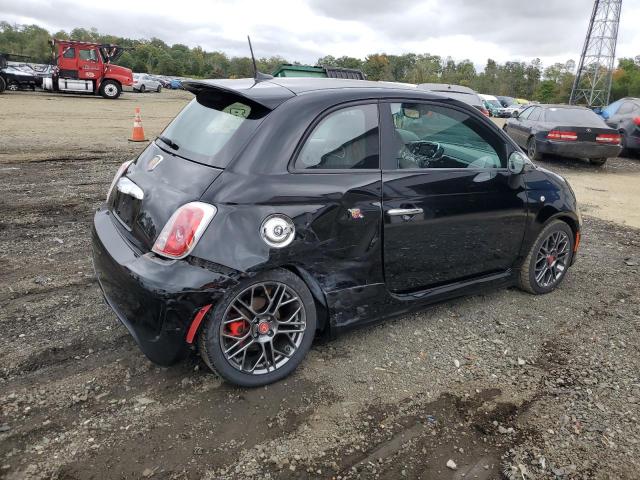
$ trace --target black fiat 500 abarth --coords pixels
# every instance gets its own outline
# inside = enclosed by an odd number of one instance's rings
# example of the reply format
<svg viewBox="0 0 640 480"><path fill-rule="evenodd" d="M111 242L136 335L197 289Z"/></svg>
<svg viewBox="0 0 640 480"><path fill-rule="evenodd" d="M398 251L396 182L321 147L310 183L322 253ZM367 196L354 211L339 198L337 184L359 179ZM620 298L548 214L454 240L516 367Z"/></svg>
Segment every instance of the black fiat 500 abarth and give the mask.
<svg viewBox="0 0 640 480"><path fill-rule="evenodd" d="M96 274L108 303L151 361L168 366L195 345L208 365L228 381L245 386L260 386L285 377L301 362L319 331L331 334L422 308L426 305L488 287L515 285L534 294L548 293L561 283L579 245L581 221L573 192L564 179L531 163L516 144L477 110L461 102L407 86L353 80L282 78L269 80L189 81L183 85L196 96L136 160L123 164L115 176L104 206L94 214L93 255Z"/></svg>

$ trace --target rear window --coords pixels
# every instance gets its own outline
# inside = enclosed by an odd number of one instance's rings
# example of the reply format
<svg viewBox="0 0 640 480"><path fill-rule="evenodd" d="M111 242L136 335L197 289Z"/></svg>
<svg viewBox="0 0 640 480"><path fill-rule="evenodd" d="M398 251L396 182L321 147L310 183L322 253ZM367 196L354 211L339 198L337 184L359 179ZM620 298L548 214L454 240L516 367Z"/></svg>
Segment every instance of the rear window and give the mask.
<svg viewBox="0 0 640 480"><path fill-rule="evenodd" d="M184 108L159 137L159 144L175 154L194 161L221 168L225 168L248 140L259 124L270 111L265 108L239 96L211 90L202 92Z"/></svg>
<svg viewBox="0 0 640 480"><path fill-rule="evenodd" d="M583 124L594 125L605 125L603 119L590 110L574 108L550 108L545 111L544 118L546 122L559 123L567 125L579 125Z"/></svg>

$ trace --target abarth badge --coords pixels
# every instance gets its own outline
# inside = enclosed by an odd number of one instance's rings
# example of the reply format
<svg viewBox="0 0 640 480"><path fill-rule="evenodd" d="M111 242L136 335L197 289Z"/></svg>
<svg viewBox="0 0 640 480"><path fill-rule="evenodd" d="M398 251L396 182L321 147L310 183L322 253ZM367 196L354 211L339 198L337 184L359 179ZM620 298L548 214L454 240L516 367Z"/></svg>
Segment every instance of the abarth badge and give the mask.
<svg viewBox="0 0 640 480"><path fill-rule="evenodd" d="M352 209L348 209L348 211L351 217L351 219L363 219L364 217L363 212L362 214L361 209L357 208L350 208Z"/></svg>

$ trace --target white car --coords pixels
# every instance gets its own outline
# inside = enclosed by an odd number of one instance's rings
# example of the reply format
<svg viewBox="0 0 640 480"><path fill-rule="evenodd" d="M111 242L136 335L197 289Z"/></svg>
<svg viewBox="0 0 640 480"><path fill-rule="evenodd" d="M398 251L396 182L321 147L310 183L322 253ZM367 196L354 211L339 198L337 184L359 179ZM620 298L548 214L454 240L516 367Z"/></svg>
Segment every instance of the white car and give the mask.
<svg viewBox="0 0 640 480"><path fill-rule="evenodd" d="M525 107L529 105L524 105L515 103L513 104L503 108L503 112L509 116L513 116L514 113L520 111Z"/></svg>
<svg viewBox="0 0 640 480"><path fill-rule="evenodd" d="M133 90L142 93L146 91L155 91L160 93L162 89L162 86L160 82L149 75L144 73L133 73Z"/></svg>

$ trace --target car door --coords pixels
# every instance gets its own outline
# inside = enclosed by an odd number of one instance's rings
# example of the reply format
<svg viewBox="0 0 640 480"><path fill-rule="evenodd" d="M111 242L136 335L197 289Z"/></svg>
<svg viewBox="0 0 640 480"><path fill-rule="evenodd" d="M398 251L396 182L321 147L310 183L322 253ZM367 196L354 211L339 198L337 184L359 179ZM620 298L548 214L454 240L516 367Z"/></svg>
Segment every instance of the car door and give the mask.
<svg viewBox="0 0 640 480"><path fill-rule="evenodd" d="M527 209L521 176L511 174L505 166L511 147L495 129L461 107L446 106L437 102L419 102L407 100L402 102L385 102L381 104L383 183L382 203L383 207L384 271L387 288L394 292L417 291L507 270L512 267L519 253L524 233Z"/></svg>
<svg viewBox="0 0 640 480"><path fill-rule="evenodd" d="M517 117L513 117L511 124L510 122L509 132L508 132L511 137L516 143L522 147L526 147L526 143L529 135L530 125L527 123L528 117L531 113L534 107L528 107L520 113Z"/></svg>
<svg viewBox="0 0 640 480"><path fill-rule="evenodd" d="M78 66L79 78L82 79L93 80L97 78L101 69L97 55L98 55L97 50L92 48L80 48L78 55Z"/></svg>
<svg viewBox="0 0 640 480"><path fill-rule="evenodd" d="M606 122L611 128L618 129L622 128L626 121L631 115L637 106L631 101L624 101L619 107L616 112L607 119Z"/></svg>

